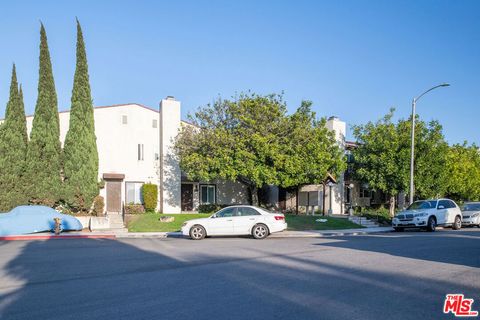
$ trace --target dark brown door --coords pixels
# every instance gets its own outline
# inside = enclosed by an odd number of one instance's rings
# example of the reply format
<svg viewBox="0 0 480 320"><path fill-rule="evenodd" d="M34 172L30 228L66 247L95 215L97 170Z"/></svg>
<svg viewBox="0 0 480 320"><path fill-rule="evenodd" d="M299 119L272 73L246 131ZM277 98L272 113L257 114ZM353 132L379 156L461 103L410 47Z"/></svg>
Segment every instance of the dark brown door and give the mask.
<svg viewBox="0 0 480 320"><path fill-rule="evenodd" d="M119 181L107 181L106 185L107 201L107 212L121 212L121 184L123 184Z"/></svg>
<svg viewBox="0 0 480 320"><path fill-rule="evenodd" d="M181 210L184 211L192 211L193 209L193 184L182 184L181 187Z"/></svg>

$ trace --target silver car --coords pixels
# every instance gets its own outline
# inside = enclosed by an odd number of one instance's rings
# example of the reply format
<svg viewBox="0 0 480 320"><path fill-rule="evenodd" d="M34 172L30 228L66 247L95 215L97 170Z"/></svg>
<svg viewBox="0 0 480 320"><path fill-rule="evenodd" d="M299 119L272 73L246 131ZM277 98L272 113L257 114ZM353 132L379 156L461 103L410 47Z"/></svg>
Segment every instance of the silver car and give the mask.
<svg viewBox="0 0 480 320"><path fill-rule="evenodd" d="M462 210L462 225L467 226L475 226L480 227L480 202L467 202L463 205Z"/></svg>

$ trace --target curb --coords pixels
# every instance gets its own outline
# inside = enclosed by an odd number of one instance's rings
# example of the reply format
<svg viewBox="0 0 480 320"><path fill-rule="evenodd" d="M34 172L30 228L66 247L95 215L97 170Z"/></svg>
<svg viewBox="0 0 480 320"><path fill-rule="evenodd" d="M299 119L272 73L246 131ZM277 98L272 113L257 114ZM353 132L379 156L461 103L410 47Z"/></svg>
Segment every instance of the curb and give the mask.
<svg viewBox="0 0 480 320"><path fill-rule="evenodd" d="M9 241L30 240L42 240L65 239L116 239L116 236L113 234L104 234L100 235L20 235L4 236L0 237L0 241Z"/></svg>

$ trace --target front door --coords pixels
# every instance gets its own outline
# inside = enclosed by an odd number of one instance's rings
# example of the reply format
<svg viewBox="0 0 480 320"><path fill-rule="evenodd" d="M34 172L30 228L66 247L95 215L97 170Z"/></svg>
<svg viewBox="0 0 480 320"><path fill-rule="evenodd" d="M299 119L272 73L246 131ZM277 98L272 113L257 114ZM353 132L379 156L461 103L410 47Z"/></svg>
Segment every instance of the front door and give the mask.
<svg viewBox="0 0 480 320"><path fill-rule="evenodd" d="M106 185L107 201L107 212L121 212L121 184L123 184L119 181L107 181Z"/></svg>
<svg viewBox="0 0 480 320"><path fill-rule="evenodd" d="M182 184L181 187L181 211L192 211L193 209L193 184Z"/></svg>

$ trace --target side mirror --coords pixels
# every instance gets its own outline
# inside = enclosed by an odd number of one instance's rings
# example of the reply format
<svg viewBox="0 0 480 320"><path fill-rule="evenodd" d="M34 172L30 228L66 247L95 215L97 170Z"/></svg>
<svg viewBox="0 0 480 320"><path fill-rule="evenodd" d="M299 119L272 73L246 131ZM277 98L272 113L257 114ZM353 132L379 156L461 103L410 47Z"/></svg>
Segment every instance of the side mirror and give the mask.
<svg viewBox="0 0 480 320"><path fill-rule="evenodd" d="M217 216L213 215L209 218L217 218L215 217Z"/></svg>
<svg viewBox="0 0 480 320"><path fill-rule="evenodd" d="M439 205L437 209L440 210L441 209L445 209L445 206L441 205Z"/></svg>

